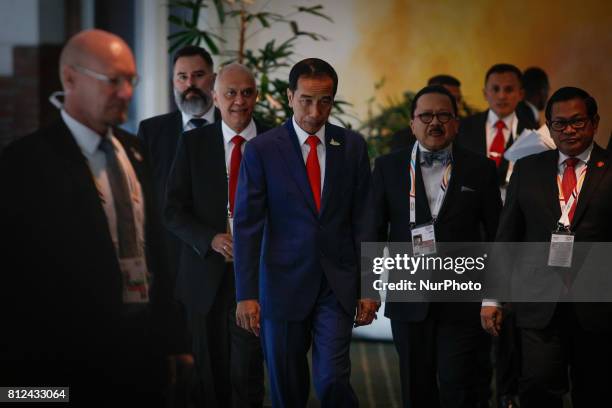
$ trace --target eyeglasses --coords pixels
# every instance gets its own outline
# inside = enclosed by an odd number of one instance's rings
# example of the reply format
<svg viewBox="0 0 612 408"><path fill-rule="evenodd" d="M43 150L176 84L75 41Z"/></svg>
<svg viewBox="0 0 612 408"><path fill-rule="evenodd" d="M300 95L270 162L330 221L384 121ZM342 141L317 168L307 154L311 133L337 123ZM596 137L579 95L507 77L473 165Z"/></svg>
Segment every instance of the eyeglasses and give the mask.
<svg viewBox="0 0 612 408"><path fill-rule="evenodd" d="M416 115L424 124L428 124L432 122L435 116L440 123L444 124L448 122L455 117L451 112L439 112L437 113L427 112L417 115Z"/></svg>
<svg viewBox="0 0 612 408"><path fill-rule="evenodd" d="M555 131L564 131L569 124L574 130L579 130L584 128L587 124L590 118L575 118L568 120L556 120L549 122L551 129Z"/></svg>
<svg viewBox="0 0 612 408"><path fill-rule="evenodd" d="M104 74L99 73L79 65L74 64L76 65L72 65L73 68L82 73L96 79L107 83L115 88L122 88L126 83L130 84L133 88L136 87L139 81L139 77L137 75L131 76L122 76L110 77Z"/></svg>

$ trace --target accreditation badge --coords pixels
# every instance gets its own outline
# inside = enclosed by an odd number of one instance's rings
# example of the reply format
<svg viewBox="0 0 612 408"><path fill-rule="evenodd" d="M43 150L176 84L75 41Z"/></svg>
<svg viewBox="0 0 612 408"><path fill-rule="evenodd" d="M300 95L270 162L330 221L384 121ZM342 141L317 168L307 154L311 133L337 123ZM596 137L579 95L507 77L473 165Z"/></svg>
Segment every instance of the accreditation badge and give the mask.
<svg viewBox="0 0 612 408"><path fill-rule="evenodd" d="M124 304L143 303L149 303L149 295L148 274L146 266L146 261L144 257L136 257L134 258L125 258L119 259L123 280L123 300Z"/></svg>
<svg viewBox="0 0 612 408"><path fill-rule="evenodd" d="M422 256L431 255L436 253L436 243L434 225L432 222L415 227L411 230L412 240L413 256Z"/></svg>
<svg viewBox="0 0 612 408"><path fill-rule="evenodd" d="M551 236L551 241L548 260L548 266L571 268L572 260L574 240L574 235L568 231L554 231Z"/></svg>

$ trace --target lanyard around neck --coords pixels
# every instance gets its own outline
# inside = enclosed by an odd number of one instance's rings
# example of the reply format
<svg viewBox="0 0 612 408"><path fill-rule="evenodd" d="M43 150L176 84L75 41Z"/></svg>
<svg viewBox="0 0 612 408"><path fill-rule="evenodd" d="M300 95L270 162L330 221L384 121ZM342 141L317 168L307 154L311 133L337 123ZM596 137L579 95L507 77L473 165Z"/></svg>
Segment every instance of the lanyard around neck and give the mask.
<svg viewBox="0 0 612 408"><path fill-rule="evenodd" d="M409 169L410 179L410 220L411 228L416 225L416 159L418 147L418 143L415 143L412 150ZM434 206L431 211L433 222L435 222L439 213L441 207L449 184L452 170L452 160L449 159L443 173L437 197Z"/></svg>
<svg viewBox="0 0 612 408"><path fill-rule="evenodd" d="M585 164L582 168L579 174L578 180L569 198L566 203L563 193L562 184L562 176L557 175L557 182L559 193L559 199L562 211L558 224L563 226L567 230L569 230L571 223L569 219L569 215L578 198L581 189L586 175L587 165Z"/></svg>

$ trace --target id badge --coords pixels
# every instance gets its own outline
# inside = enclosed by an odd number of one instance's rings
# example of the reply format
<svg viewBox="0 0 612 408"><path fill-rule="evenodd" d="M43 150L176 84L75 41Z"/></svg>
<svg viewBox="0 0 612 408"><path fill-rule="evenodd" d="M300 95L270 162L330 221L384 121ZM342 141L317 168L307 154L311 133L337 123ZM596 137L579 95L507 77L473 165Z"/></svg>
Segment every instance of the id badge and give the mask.
<svg viewBox="0 0 612 408"><path fill-rule="evenodd" d="M563 267L570 268L572 263L574 236L571 232L557 231L552 233L548 261L548 266Z"/></svg>
<svg viewBox="0 0 612 408"><path fill-rule="evenodd" d="M433 223L429 223L421 226L416 227L411 230L412 240L413 256L424 256L434 254L436 253L436 244L434 227Z"/></svg>
<svg viewBox="0 0 612 408"><path fill-rule="evenodd" d="M119 260L123 278L123 300L124 304L135 303L148 303L149 301L148 281L145 257L137 257L135 258L123 258Z"/></svg>

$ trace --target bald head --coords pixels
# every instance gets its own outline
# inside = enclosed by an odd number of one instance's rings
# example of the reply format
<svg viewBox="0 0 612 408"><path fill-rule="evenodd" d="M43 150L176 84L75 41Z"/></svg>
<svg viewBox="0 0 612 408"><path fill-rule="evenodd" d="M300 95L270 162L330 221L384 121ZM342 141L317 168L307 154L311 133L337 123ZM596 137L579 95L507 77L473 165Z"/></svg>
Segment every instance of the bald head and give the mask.
<svg viewBox="0 0 612 408"><path fill-rule="evenodd" d="M68 114L83 124L101 134L105 133L109 126L114 126L127 121L127 108L133 92L132 80L136 75L136 68L133 54L128 45L119 37L106 31L94 29L82 31L71 38L63 49L60 58L60 74L65 96L65 103L64 108Z"/></svg>
<svg viewBox="0 0 612 408"><path fill-rule="evenodd" d="M250 124L257 97L257 90L254 77L250 70L243 65L237 63L233 63L226 66L222 67L217 76L214 87L213 97L215 104L220 109L222 120L237 133L241 132Z"/></svg>
<svg viewBox="0 0 612 408"><path fill-rule="evenodd" d="M216 92L218 88L224 81L223 76L230 77L242 76L242 77L247 78L252 82L254 88L255 86L255 78L251 71L243 64L235 63L231 63L224 66L218 71L214 87Z"/></svg>

